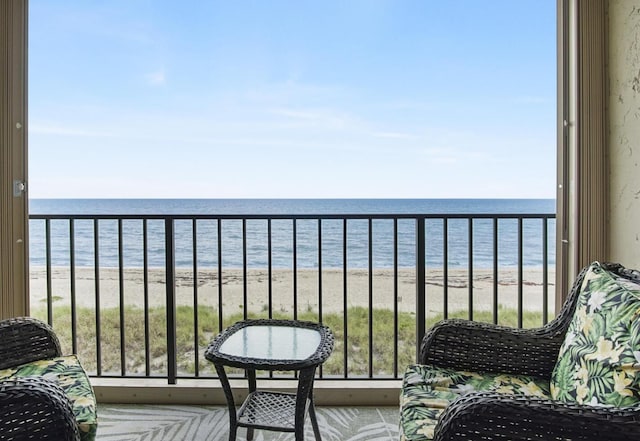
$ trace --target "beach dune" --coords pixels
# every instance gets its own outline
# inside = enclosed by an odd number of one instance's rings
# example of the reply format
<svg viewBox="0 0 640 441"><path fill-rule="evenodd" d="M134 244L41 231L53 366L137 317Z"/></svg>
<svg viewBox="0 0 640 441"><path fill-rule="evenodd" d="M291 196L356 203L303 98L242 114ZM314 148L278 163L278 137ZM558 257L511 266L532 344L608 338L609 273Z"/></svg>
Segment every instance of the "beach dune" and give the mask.
<svg viewBox="0 0 640 441"><path fill-rule="evenodd" d="M242 311L245 301L245 290L248 311L263 311L268 309L270 304L274 311L289 313L295 308L299 311L318 311L320 306L325 313L341 313L345 308L356 306L393 309L396 302L400 312L414 312L416 307L416 284L415 269L399 269L396 286L393 269L376 269L370 275L367 270L355 269L344 272L338 269L323 269L321 275L317 270L301 269L294 274L291 270L273 270L270 278L267 269L248 269L246 273L238 269L223 270L221 278L216 270L199 270L195 279L192 271L178 268L175 275L176 305L203 305L218 309L221 297L223 311L229 314ZM149 269L146 279L141 268L100 268L97 283L94 268L76 268L73 285L69 268L53 267L49 276L44 267L32 267L30 281L30 295L31 307L36 309L46 306L50 276L51 295L54 306L71 304L72 287L78 307L95 308L97 299L100 308L113 308L121 305L143 307L146 290L149 307L165 306L167 296L165 271L161 269ZM526 311L543 311L545 291L542 268L525 268L521 283L516 269L501 269L496 277L491 270L474 269L471 281L467 270L451 269L445 284L443 269L428 269L426 273L426 304L428 315L442 314L445 303L445 290L448 311L468 311L471 303L474 311L491 311L494 306L494 293L497 289L497 304L503 307L517 309L519 305L519 289L522 288L522 308ZM550 316L552 316L555 298L555 273L549 270L546 292Z"/></svg>

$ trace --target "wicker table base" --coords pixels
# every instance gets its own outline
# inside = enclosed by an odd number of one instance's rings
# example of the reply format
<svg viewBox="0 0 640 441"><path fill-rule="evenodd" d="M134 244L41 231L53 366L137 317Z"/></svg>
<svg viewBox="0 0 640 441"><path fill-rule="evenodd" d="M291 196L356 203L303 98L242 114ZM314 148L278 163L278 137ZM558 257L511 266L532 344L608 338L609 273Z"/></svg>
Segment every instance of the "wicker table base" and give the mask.
<svg viewBox="0 0 640 441"><path fill-rule="evenodd" d="M249 320L239 322L222 332L209 346L204 356L214 364L226 397L229 410L230 422L229 441L235 441L238 427L247 427L247 440L252 441L254 429L270 430L295 433L295 441L304 441L304 417L309 413L316 441L321 441L313 400L312 390L317 366L326 360L333 349L333 335L327 327L315 323L281 320ZM256 389L256 370L266 370L277 371L290 370L298 372L298 387L295 394L260 390ZM240 409L236 411L233 395L225 370L225 365L246 370L249 387L249 394ZM293 348L287 347L290 340L294 343ZM259 344L251 341L252 338L260 340ZM265 344L268 348L265 353Z"/></svg>
<svg viewBox="0 0 640 441"><path fill-rule="evenodd" d="M263 391L257 391L250 393L238 412L237 418L237 425L241 427L265 429L286 432L295 432L295 428L296 394L279 392ZM311 421L316 439L320 440L319 430L312 401L308 399L304 411L309 410Z"/></svg>

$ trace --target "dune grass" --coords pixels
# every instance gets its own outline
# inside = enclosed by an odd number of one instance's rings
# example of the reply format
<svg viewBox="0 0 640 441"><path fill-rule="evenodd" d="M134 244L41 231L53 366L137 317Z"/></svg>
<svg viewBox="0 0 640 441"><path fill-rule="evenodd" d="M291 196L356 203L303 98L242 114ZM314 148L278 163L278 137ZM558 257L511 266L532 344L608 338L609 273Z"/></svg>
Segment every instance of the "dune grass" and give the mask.
<svg viewBox="0 0 640 441"><path fill-rule="evenodd" d="M96 373L98 369L97 358L100 350L100 373L107 375L121 375L123 371L128 375L166 376L167 367L166 352L166 310L160 307L150 308L148 312L148 331L145 333L145 314L142 308L128 306L121 310L117 308L102 309L99 314L100 328L99 339L96 330L97 317L95 309L79 308L76 314L76 351L89 373ZM336 338L336 344L333 354L322 367L324 376L350 377L371 376L377 378L392 377L403 372L406 365L416 361L416 329L414 313L399 313L397 319L397 354L394 349L395 331L393 311L385 309L373 309L371 323L368 309L363 307L352 307L347 310L346 319L340 314L324 314L321 321L331 328ZM204 352L209 342L220 330L217 310L209 307L198 307L196 315L192 306L179 306L176 310L178 368L180 375L189 377L197 374L201 376L213 376L216 372L210 362L204 359ZM69 306L55 306L53 310L53 325L65 353L73 353L71 311ZM500 307L498 313L500 325L517 326L517 311ZM525 311L523 315L523 327L530 328L542 325L542 316L540 312ZM474 321L492 322L493 318L491 311L474 311ZM299 320L319 321L317 312L310 310L298 313ZM226 327L243 318L242 313L224 316L222 327ZM442 315L432 314L427 318L427 328L441 319ZM466 310L450 313L449 318L468 318ZM32 315L46 320L46 310L42 308L32 311ZM289 315L274 311L273 318L282 319L292 319ZM248 318L268 318L268 311L252 315ZM347 337L347 347L345 352L345 332ZM369 342L370 328L373 339ZM125 326L120 326L121 316Z"/></svg>

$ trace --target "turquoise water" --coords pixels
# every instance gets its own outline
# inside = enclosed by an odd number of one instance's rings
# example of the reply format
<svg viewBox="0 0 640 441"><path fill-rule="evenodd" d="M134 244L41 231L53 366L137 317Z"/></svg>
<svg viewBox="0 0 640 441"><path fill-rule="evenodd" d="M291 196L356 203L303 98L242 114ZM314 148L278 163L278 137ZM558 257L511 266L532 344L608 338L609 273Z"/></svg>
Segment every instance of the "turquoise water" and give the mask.
<svg viewBox="0 0 640 441"><path fill-rule="evenodd" d="M109 214L252 215L303 214L307 215L416 214L547 214L555 212L555 200L545 199L227 199L202 200L145 199L31 199L30 214ZM319 228L317 219L296 221L295 232L292 220L272 220L272 267L277 268L294 268L294 243L297 268L318 268L321 259L323 268L342 268L345 264L350 268L367 268L369 264L369 225L367 220L350 219L347 223L347 256L343 254L345 240L342 220L323 220ZM217 269L219 251L225 268L241 268L244 262L242 220L224 220L221 224L222 242L219 250L217 240L217 220L198 220L196 228L197 247L194 253L192 221L177 220L175 225L176 267L191 268L195 260L200 269ZM125 267L143 267L142 221L137 220L123 220L123 256L118 255L118 221L100 220L98 257L101 267L117 267L121 256ZM266 220L248 220L246 224L246 263L249 268L266 268L269 261ZM467 267L469 263L469 225L466 219L450 219L447 227L448 255L447 265L451 268ZM375 219L372 223L372 263L375 268L389 268L393 266L393 220ZM473 265L477 268L490 268L493 263L493 221L480 219L473 222ZM498 260L501 267L518 265L518 235L516 219L505 219L498 222ZM542 220L523 220L523 266L539 266L543 264ZM74 224L75 265L92 267L95 259L93 220L77 220ZM426 266L444 267L444 235L442 219L426 219ZM51 263L55 266L69 266L70 233L68 220L51 220ZM398 222L398 266L403 267L416 267L415 220L401 218ZM164 221L151 219L148 223L148 250L150 267L165 266L164 239ZM46 264L44 221L30 220L30 259L32 265L38 266ZM555 219L548 222L548 263L555 264Z"/></svg>

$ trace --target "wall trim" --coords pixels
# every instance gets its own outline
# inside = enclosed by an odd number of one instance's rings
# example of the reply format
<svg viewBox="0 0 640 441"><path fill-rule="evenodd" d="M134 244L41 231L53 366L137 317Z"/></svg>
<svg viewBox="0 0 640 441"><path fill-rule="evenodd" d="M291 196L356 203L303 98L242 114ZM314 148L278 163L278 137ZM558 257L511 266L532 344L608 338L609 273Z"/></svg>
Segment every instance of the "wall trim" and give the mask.
<svg viewBox="0 0 640 441"><path fill-rule="evenodd" d="M27 18L27 0L1 0L0 5L0 318L4 318L26 315L29 309L28 280L28 199L26 191L14 194L14 181L27 183Z"/></svg>
<svg viewBox="0 0 640 441"><path fill-rule="evenodd" d="M163 379L118 379L92 378L91 382L98 402L104 404L110 403L115 404L127 403L136 404L174 404L197 405L226 405L224 393L218 379L181 380L175 385L170 385ZM332 406L399 406L401 380L334 380L321 380L314 383L314 400L317 405ZM296 392L297 380L257 380L257 389ZM248 394L247 380L230 380L236 405L241 404Z"/></svg>

